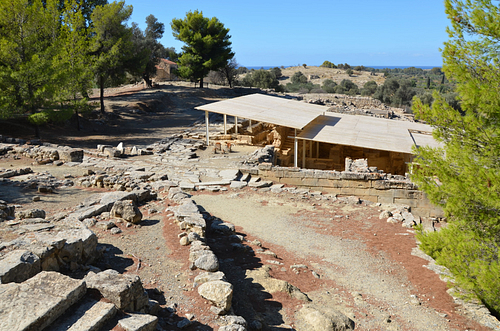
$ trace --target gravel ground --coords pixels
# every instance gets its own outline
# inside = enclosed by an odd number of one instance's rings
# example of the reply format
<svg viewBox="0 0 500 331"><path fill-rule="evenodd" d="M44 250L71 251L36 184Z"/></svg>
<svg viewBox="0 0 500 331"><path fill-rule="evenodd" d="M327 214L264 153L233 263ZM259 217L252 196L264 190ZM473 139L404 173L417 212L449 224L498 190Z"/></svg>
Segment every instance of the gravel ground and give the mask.
<svg viewBox="0 0 500 331"><path fill-rule="evenodd" d="M314 303L335 307L355 321L357 330L464 330L468 329L481 330L481 326L470 322L454 312L449 299L444 298L450 307L440 307L449 313L441 313L426 300L432 301L434 292L410 281L408 276L425 277L428 270L421 267L427 261L416 257L418 270L406 270L404 264L392 259L389 253L379 250L373 250L360 233L365 230L373 235L384 229L373 230L371 223L378 222L379 208L359 205L355 206L341 202L308 200L288 193L279 196L269 193L262 194L248 190L243 193L218 195L210 194L196 194L194 200L211 214L241 227L242 231L276 246L276 252L280 247L284 255L289 252L312 267L323 279L332 281L333 287L323 286L307 293ZM407 241L415 246L415 238L403 228L392 224L392 236L399 235L398 241ZM386 247L396 254L410 255L411 247L396 253L398 247ZM446 286L435 274L431 282L442 283L433 285ZM301 288L308 284L292 284ZM293 323L293 319L290 315L288 323ZM431 289L432 284L425 284Z"/></svg>

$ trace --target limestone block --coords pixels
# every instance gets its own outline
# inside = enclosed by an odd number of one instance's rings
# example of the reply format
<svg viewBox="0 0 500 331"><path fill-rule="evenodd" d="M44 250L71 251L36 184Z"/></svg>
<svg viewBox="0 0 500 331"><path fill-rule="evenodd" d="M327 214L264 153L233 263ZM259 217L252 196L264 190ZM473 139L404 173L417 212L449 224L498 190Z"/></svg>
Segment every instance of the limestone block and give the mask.
<svg viewBox="0 0 500 331"><path fill-rule="evenodd" d="M126 331L152 331L156 330L156 326L158 321L158 317L146 314L129 314L124 318L118 321L118 325Z"/></svg>
<svg viewBox="0 0 500 331"><path fill-rule="evenodd" d="M6 254L4 258L0 260L0 284L4 284L13 282L20 283L32 277L41 271L41 262L39 257L33 253L27 250L16 250Z"/></svg>
<svg viewBox="0 0 500 331"><path fill-rule="evenodd" d="M230 188L235 189L241 189L247 186L249 184L245 181L231 181L230 186Z"/></svg>
<svg viewBox="0 0 500 331"><path fill-rule="evenodd" d="M91 272L85 279L88 288L96 289L107 299L111 301L119 309L127 311L139 311L148 304L148 297L143 288L140 278L137 276L126 274L121 274L114 270L109 269L107 270L96 274Z"/></svg>
<svg viewBox="0 0 500 331"><path fill-rule="evenodd" d="M299 328L303 330L318 331L325 331L348 330L354 330L355 323L346 316L339 312L333 309L324 307L320 310L311 306L306 306L297 312L296 316Z"/></svg>
<svg viewBox="0 0 500 331"><path fill-rule="evenodd" d="M194 282L195 283L199 285L205 283L218 280L225 281L226 281L225 275L222 271L219 271L215 272L203 272L199 274L199 275L195 277Z"/></svg>
<svg viewBox="0 0 500 331"><path fill-rule="evenodd" d="M75 262L79 264L85 264L93 262L96 256L97 236L90 230L85 227L78 229L73 229L62 231L57 234L56 238L61 239L65 239L65 243L59 253L59 259L67 263Z"/></svg>
<svg viewBox="0 0 500 331"><path fill-rule="evenodd" d="M117 218L121 218L127 221L136 224L141 222L143 216L141 212L135 204L133 200L127 200L123 201L119 201L115 202L110 212L111 216Z"/></svg>
<svg viewBox="0 0 500 331"><path fill-rule="evenodd" d="M88 297L78 304L77 308L72 311L70 315L63 315L50 326L50 331L99 331L107 321L115 316L117 309L114 304L95 300Z"/></svg>
<svg viewBox="0 0 500 331"><path fill-rule="evenodd" d="M233 287L230 283L220 280L209 282L203 284L198 287L198 293L205 299L213 303L214 305L222 310L222 312L227 312L231 307L231 303L233 292Z"/></svg>
<svg viewBox="0 0 500 331"><path fill-rule="evenodd" d="M199 269L207 271L213 272L217 271L219 267L219 263L217 258L215 254L210 250L204 250L200 255L194 262L194 265Z"/></svg>
<svg viewBox="0 0 500 331"><path fill-rule="evenodd" d="M241 175L241 173L239 169L228 169L224 170L221 170L218 175L220 177L223 179L231 181L237 180Z"/></svg>
<svg viewBox="0 0 500 331"><path fill-rule="evenodd" d="M29 209L25 210L21 210L17 212L16 213L15 215L17 219L39 218L45 219L46 215L46 213L44 210L40 209Z"/></svg>
<svg viewBox="0 0 500 331"><path fill-rule="evenodd" d="M59 159L65 162L83 162L84 153L82 149L77 149L66 147L68 148L62 148L58 150L59 155Z"/></svg>
<svg viewBox="0 0 500 331"><path fill-rule="evenodd" d="M13 283L0 285L0 330L18 330L33 331L42 330L48 326L64 313L66 309L81 299L86 292L85 281L74 279L56 272L49 272L43 271L23 283L17 284Z"/></svg>

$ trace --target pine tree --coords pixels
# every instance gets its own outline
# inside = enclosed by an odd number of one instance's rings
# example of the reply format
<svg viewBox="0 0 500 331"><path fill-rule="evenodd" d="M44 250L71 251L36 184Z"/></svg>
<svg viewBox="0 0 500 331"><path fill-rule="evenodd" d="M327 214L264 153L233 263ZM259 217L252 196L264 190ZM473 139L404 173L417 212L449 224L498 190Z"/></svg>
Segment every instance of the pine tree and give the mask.
<svg viewBox="0 0 500 331"><path fill-rule="evenodd" d="M203 12L196 11L187 13L185 19L173 19L171 25L173 32L173 36L177 39L184 42L186 45L182 47L183 53L178 60L179 67L177 72L180 76L200 83L200 88L203 88L203 80L211 70L217 70L225 66L229 60L233 58L234 54L231 50L230 45L231 45L229 31L215 16L210 19L203 16Z"/></svg>
<svg viewBox="0 0 500 331"><path fill-rule="evenodd" d="M0 1L0 88L2 92L0 96L0 117L9 117L15 114L34 113L38 112L40 108L53 102L56 85L52 63L53 56L56 51L54 45L58 35L58 30L60 25L58 8L56 0L47 0L45 8L40 0L13 0L11 1Z"/></svg>
<svg viewBox="0 0 500 331"><path fill-rule="evenodd" d="M498 280L500 236L500 94L500 9L492 0L461 1L445 0L446 12L452 24L448 31L451 40L446 42L443 51L443 69L448 80L455 82L461 105L461 110L456 110L447 103L444 97L435 92L433 107L426 106L419 100L415 100L413 108L415 115L434 126L434 138L442 143L442 148L419 148L416 152L416 160L412 167L413 179L427 194L432 202L442 207L449 220L449 227L436 233L421 235L422 247L454 273L460 285L471 290L498 314L500 310L500 284Z"/></svg>
<svg viewBox="0 0 500 331"><path fill-rule="evenodd" d="M121 83L125 77L127 64L133 55L132 30L124 24L132 14L132 6L126 6L124 1L110 3L103 6L96 6L91 16L94 28L92 30L94 35L92 39L91 50L93 57L94 68L100 90L100 105L101 113L105 113L104 104L104 87L108 84L114 84Z"/></svg>

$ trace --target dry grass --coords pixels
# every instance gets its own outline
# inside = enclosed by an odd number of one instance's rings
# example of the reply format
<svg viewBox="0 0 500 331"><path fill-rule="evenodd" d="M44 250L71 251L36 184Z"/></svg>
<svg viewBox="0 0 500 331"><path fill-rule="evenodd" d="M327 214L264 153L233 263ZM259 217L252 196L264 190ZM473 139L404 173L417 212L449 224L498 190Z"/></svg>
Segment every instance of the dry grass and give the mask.
<svg viewBox="0 0 500 331"><path fill-rule="evenodd" d="M323 81L327 79L331 79L338 84L344 79L348 79L354 82L359 88L363 87L365 83L371 80L375 81L379 85L383 84L385 80L383 73L376 73L376 76L371 76L369 72L363 71L354 71L352 76L345 74L346 70L340 69L311 66L306 66L306 69L302 66L297 66L281 69L283 77L280 81L280 85L285 85L292 81L290 80L294 73L301 71L308 79L311 83L322 85ZM311 78L311 76L316 76L320 78Z"/></svg>

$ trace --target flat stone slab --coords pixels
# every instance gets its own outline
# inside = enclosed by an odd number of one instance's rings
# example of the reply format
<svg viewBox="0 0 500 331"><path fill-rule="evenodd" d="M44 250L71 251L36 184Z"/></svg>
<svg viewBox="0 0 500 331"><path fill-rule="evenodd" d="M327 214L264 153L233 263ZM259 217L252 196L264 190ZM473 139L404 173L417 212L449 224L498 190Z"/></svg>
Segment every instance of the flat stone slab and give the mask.
<svg viewBox="0 0 500 331"><path fill-rule="evenodd" d="M5 284L13 282L20 283L32 277L41 271L41 262L38 256L27 250L21 249L7 253L0 261L0 284Z"/></svg>
<svg viewBox="0 0 500 331"><path fill-rule="evenodd" d="M118 321L119 326L128 331L152 331L156 330L156 325L158 321L158 317L146 314L129 314L128 316Z"/></svg>
<svg viewBox="0 0 500 331"><path fill-rule="evenodd" d="M63 316L50 326L50 330L55 331L99 331L106 322L115 316L117 309L113 303L108 303L88 298L70 310L68 316Z"/></svg>
<svg viewBox="0 0 500 331"><path fill-rule="evenodd" d="M22 283L12 283L0 285L0 330L19 331L35 331L42 330L51 324L60 316L64 313L66 309L81 299L86 292L85 281L74 279L56 272L42 272Z"/></svg>
<svg viewBox="0 0 500 331"><path fill-rule="evenodd" d="M196 183L195 186L221 186L228 185L232 182L228 180L222 180L220 181L202 182Z"/></svg>
<svg viewBox="0 0 500 331"><path fill-rule="evenodd" d="M241 189L247 186L249 184L245 181L232 181L230 184L230 188L235 189Z"/></svg>
<svg viewBox="0 0 500 331"><path fill-rule="evenodd" d="M221 170L218 175L222 178L226 180L232 181L238 179L236 178L240 177L241 173L239 169L227 169L225 170Z"/></svg>

